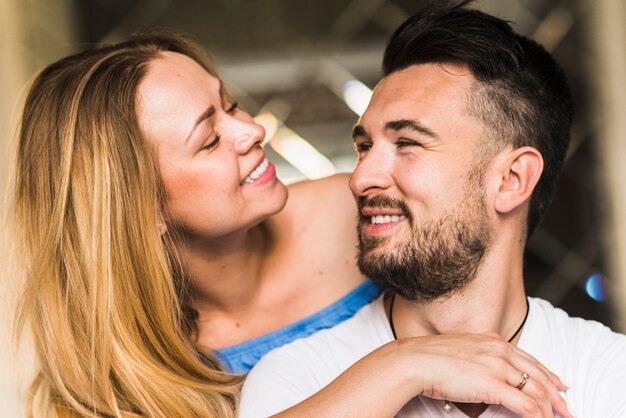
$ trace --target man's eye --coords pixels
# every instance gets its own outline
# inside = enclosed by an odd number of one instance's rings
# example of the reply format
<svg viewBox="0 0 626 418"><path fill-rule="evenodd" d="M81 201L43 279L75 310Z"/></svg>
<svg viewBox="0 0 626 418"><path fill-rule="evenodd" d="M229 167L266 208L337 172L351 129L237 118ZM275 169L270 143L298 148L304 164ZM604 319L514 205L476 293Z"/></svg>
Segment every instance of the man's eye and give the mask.
<svg viewBox="0 0 626 418"><path fill-rule="evenodd" d="M222 137L218 134L210 143L202 147L201 150L209 150L214 148L219 142L221 138Z"/></svg>
<svg viewBox="0 0 626 418"><path fill-rule="evenodd" d="M232 103L226 110L227 113L233 113L238 107L238 103L237 101L233 101Z"/></svg>
<svg viewBox="0 0 626 418"><path fill-rule="evenodd" d="M411 146L419 146L420 144L416 142L411 140L402 139L397 141L396 142L396 146L398 146L400 148Z"/></svg>

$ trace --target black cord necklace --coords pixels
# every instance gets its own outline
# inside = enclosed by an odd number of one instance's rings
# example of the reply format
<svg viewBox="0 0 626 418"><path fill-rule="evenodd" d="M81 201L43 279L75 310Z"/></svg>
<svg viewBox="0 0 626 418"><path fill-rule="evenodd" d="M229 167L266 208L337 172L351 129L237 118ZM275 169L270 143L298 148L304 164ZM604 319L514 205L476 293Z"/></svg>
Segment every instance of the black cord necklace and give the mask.
<svg viewBox="0 0 626 418"><path fill-rule="evenodd" d="M396 333L394 325L393 316L393 308L396 294L394 293L391 298L389 312L389 322L393 337L397 340L398 339ZM515 332L507 341L509 344L513 341L521 331L527 320L529 312L529 303L527 298L526 300L526 312L523 320Z"/></svg>
<svg viewBox="0 0 626 418"><path fill-rule="evenodd" d="M393 318L393 308L395 300L396 293L394 293L391 298L389 312L389 322L392 333L394 340L397 340L397 337L394 325ZM527 320L529 313L529 302L527 297L526 300L526 312L523 320L517 329L511 337L506 342L511 343L518 335L521 331ZM446 413L452 411L452 405L450 401L445 400L444 403L443 408Z"/></svg>

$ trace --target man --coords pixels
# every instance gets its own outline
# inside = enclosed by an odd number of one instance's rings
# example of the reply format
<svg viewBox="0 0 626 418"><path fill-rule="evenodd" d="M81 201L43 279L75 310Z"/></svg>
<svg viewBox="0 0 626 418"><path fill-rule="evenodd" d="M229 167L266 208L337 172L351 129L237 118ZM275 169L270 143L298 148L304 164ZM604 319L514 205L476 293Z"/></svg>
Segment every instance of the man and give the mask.
<svg viewBox="0 0 626 418"><path fill-rule="evenodd" d="M572 388L563 395L574 417L626 417L626 338L595 322L571 318L545 301L526 297L523 282L523 256L525 243L548 206L567 151L572 114L570 94L565 77L553 58L538 44L513 32L505 21L465 8L465 2L455 7L424 12L410 18L396 31L385 51L382 81L377 85L368 108L352 132L359 159L349 185L359 205L359 267L364 274L388 285L390 291L342 324L272 352L251 372L243 391L242 414L280 402L294 404L317 392L364 354L397 338L456 333L495 333L536 358ZM400 416L511 417L518 416L500 405L464 404L418 395L402 408ZM531 373L519 369L519 375L507 384L522 391L536 391Z"/></svg>

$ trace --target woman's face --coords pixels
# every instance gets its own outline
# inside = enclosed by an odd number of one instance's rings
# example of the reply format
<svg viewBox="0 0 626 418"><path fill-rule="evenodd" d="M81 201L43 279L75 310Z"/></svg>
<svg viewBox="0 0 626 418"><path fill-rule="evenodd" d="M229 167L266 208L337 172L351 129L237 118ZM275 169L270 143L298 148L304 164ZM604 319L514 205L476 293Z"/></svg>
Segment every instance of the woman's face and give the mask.
<svg viewBox="0 0 626 418"><path fill-rule="evenodd" d="M151 61L146 75L140 84L138 92L138 117L143 133L156 147L168 205L167 219L176 219L190 239L204 240L223 236L255 225L283 208L287 195L285 186L277 180L274 166L266 160L261 144L265 134L264 129L227 97L221 81L204 70L197 62L182 54L164 51L159 57Z"/></svg>

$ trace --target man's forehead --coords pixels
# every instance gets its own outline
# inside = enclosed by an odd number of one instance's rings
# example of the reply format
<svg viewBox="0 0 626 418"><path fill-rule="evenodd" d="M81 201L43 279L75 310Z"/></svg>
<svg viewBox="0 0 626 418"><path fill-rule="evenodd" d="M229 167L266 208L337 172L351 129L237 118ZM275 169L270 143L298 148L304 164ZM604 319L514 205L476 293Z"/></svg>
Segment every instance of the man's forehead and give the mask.
<svg viewBox="0 0 626 418"><path fill-rule="evenodd" d="M455 64L437 63L428 63L415 65L394 72L386 76L379 82L374 91L374 94L390 90L403 91L409 94L415 92L452 89L455 90L464 90L470 87L475 80L475 78L467 66Z"/></svg>
<svg viewBox="0 0 626 418"><path fill-rule="evenodd" d="M360 121L365 122L382 118L391 120L410 117L413 110L422 113L442 111L449 113L456 111L463 111L467 102L468 93L475 79L469 70L464 66L449 64L418 64L390 74L382 79L375 88L368 108Z"/></svg>

